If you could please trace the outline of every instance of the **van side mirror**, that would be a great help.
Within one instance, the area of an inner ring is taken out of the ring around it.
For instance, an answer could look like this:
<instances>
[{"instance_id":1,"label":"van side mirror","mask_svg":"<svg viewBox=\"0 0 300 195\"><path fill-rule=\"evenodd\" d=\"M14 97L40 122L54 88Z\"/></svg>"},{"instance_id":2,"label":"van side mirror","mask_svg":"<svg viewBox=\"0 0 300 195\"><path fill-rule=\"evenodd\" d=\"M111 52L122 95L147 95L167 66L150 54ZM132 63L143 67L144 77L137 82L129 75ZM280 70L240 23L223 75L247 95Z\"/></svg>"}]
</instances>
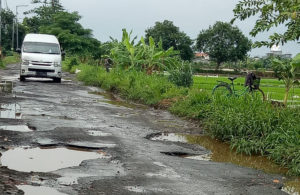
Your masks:
<instances>
[{"instance_id":1,"label":"van side mirror","mask_svg":"<svg viewBox=\"0 0 300 195\"><path fill-rule=\"evenodd\" d=\"M16 50L17 53L21 54L21 50L22 49L18 48Z\"/></svg>"},{"instance_id":2,"label":"van side mirror","mask_svg":"<svg viewBox=\"0 0 300 195\"><path fill-rule=\"evenodd\" d=\"M65 59L66 54L65 51L63 51L61 52L62 58L63 62Z\"/></svg>"}]
</instances>

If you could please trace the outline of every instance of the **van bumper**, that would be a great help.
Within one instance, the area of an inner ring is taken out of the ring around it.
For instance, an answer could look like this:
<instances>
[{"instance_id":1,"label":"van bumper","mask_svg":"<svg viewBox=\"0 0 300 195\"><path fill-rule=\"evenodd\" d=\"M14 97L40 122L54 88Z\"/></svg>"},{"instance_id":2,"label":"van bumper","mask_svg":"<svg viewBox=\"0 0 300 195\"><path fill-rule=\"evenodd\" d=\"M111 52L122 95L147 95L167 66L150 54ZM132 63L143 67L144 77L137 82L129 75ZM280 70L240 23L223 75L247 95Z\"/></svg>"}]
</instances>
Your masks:
<instances>
[{"instance_id":1,"label":"van bumper","mask_svg":"<svg viewBox=\"0 0 300 195\"><path fill-rule=\"evenodd\" d=\"M21 65L20 76L25 77L30 77L47 78L61 78L62 76L61 66L56 67L52 66L42 67L44 66L35 66L25 65Z\"/></svg>"}]
</instances>

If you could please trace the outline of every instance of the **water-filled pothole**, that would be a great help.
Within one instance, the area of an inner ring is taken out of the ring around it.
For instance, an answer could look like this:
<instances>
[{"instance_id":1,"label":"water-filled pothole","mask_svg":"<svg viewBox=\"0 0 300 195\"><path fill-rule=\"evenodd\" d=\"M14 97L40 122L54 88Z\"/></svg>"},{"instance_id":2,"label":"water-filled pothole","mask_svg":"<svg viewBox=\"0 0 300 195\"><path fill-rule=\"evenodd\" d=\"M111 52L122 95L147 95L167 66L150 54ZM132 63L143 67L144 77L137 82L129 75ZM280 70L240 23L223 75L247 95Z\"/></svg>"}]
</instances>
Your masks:
<instances>
[{"instance_id":1,"label":"water-filled pothole","mask_svg":"<svg viewBox=\"0 0 300 195\"><path fill-rule=\"evenodd\" d=\"M222 142L212 138L210 136L200 135L175 134L173 133L159 133L157 134L153 134L146 137L148 139L153 140L166 141L186 143L193 144L197 144L202 146L211 151L211 155L207 156L200 155L199 158L209 158L213 161L218 162L226 162L234 164L241 166L262 170L267 173L275 174L279 174L286 175L288 170L270 161L267 157L254 155L250 156L236 153L236 151L230 149L230 144ZM293 195L300 195L300 179L294 179L285 183L284 186L283 191ZM188 158L194 159L199 157L196 155L190 155Z\"/></svg>"},{"instance_id":2,"label":"water-filled pothole","mask_svg":"<svg viewBox=\"0 0 300 195\"><path fill-rule=\"evenodd\" d=\"M1 104L0 107L0 118L9 119L21 119L22 117L21 110L21 106L19 104L15 103L11 104Z\"/></svg>"},{"instance_id":3,"label":"water-filled pothole","mask_svg":"<svg viewBox=\"0 0 300 195\"><path fill-rule=\"evenodd\" d=\"M253 168L257 169L262 170L268 173L281 174L285 174L287 171L287 169L281 167L270 161L267 157L254 155L250 156L242 154L238 154L235 150L231 150L229 144L214 139L209 136L199 135L178 134L172 133L158 133L160 134L155 134L146 137L151 140L153 140L177 142L193 144L198 144L211 151L211 160L217 162L226 162L235 164L241 166Z\"/></svg>"},{"instance_id":4,"label":"water-filled pothole","mask_svg":"<svg viewBox=\"0 0 300 195\"><path fill-rule=\"evenodd\" d=\"M42 195L40 194L45 195L67 195L64 193L62 193L53 188L41 186L37 186L23 185L18 185L17 188L23 191L25 195Z\"/></svg>"},{"instance_id":5,"label":"water-filled pothole","mask_svg":"<svg viewBox=\"0 0 300 195\"><path fill-rule=\"evenodd\" d=\"M22 147L24 148L18 148L12 149L2 153L1 160L2 166L6 166L10 169L18 171L27 172L49 172L69 167L78 166L80 165L82 161L87 160L102 158L108 157L101 151L96 152L94 151L83 150L79 150L64 148L28 148Z\"/></svg>"},{"instance_id":6,"label":"water-filled pothole","mask_svg":"<svg viewBox=\"0 0 300 195\"><path fill-rule=\"evenodd\" d=\"M9 126L0 126L0 130L10 131L25 132L31 132L35 130L36 130L36 128L31 126L25 125L11 125Z\"/></svg>"}]
</instances>

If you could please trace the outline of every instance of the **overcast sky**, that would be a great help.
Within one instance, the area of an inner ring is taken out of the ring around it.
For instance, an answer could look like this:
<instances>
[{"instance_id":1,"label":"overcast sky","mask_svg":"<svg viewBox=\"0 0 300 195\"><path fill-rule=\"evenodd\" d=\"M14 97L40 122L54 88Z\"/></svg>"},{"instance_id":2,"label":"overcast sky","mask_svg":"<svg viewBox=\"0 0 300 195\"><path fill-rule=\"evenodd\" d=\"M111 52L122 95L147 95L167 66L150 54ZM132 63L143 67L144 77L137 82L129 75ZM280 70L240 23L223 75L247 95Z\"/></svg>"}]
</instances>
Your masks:
<instances>
[{"instance_id":1,"label":"overcast sky","mask_svg":"<svg viewBox=\"0 0 300 195\"><path fill-rule=\"evenodd\" d=\"M206 29L217 21L222 21L229 22L233 16L233 9L239 0L61 0L64 7L69 11L78 11L82 17L81 24L86 28L92 29L95 37L101 41L105 41L109 40L109 36L116 38L121 38L121 32L122 28L133 30L134 34L140 36L144 36L144 30L154 25L156 21L170 20L183 31L189 35L194 40L202 29ZM259 35L255 38L250 37L249 33L256 19L252 18L242 22L235 23L241 29L244 34L253 40L263 40L267 37L267 33ZM291 53L294 55L300 52L300 43L292 42L282 46L283 53ZM7 4L10 9L15 10L16 5L26 4L30 5L31 0L2 0L4 8ZM261 48L250 51L252 56L257 55L262 56L270 50L267 48ZM19 14L27 10L31 7L23 7L19 9ZM278 32L283 31L284 27L275 29Z\"/></svg>"}]
</instances>

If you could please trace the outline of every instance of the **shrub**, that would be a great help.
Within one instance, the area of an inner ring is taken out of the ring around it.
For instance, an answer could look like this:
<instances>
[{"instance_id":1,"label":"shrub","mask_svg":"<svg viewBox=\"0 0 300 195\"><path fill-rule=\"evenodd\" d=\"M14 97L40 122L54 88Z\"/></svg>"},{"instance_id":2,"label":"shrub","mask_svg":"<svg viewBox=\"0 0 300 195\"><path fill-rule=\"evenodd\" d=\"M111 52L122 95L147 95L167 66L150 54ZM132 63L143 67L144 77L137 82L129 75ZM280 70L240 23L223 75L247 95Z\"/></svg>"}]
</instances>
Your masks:
<instances>
[{"instance_id":1,"label":"shrub","mask_svg":"<svg viewBox=\"0 0 300 195\"><path fill-rule=\"evenodd\" d=\"M169 81L170 81L178 86L186 87L190 87L193 83L193 75L192 71L191 66L188 62L182 62L182 65L178 68L171 71L170 70Z\"/></svg>"}]
</instances>

